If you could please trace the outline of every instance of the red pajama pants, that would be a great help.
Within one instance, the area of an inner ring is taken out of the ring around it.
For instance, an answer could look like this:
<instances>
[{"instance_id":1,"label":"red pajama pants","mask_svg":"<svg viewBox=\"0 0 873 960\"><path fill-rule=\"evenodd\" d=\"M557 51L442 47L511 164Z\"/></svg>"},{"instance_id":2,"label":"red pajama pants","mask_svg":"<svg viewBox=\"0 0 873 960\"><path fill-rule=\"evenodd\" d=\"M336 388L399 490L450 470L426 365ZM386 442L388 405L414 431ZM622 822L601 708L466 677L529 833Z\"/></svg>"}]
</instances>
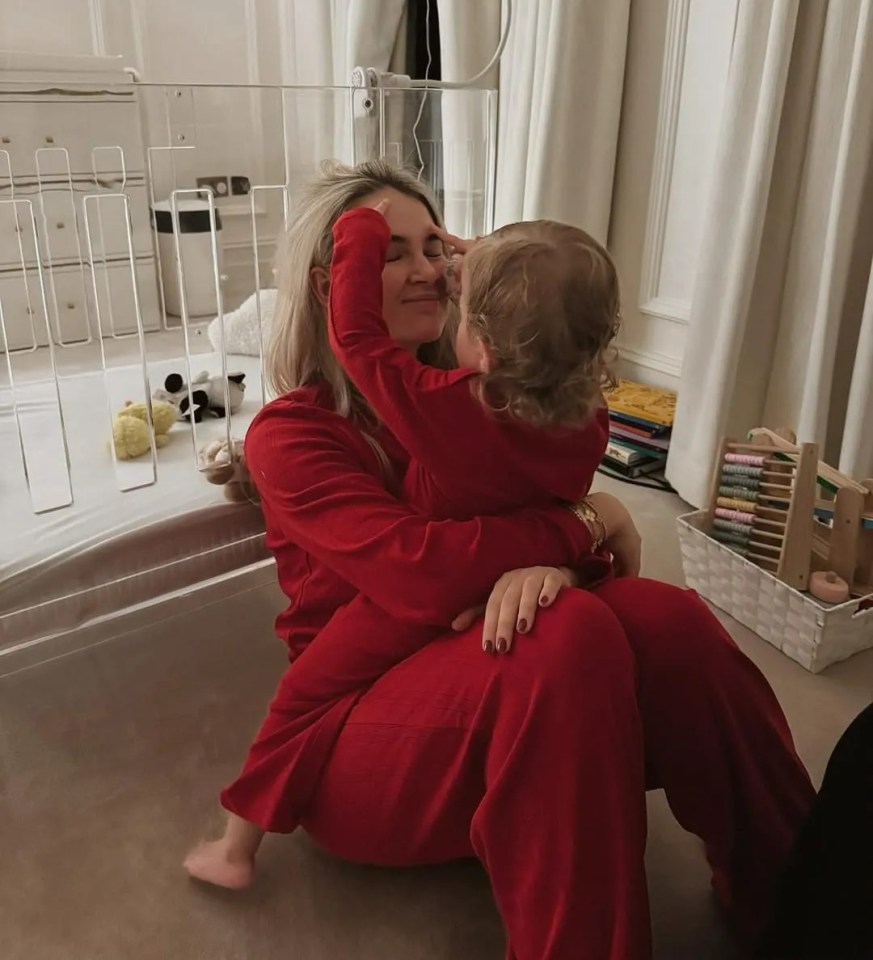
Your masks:
<instances>
[{"instance_id":1,"label":"red pajama pants","mask_svg":"<svg viewBox=\"0 0 873 960\"><path fill-rule=\"evenodd\" d=\"M650 955L650 929L644 868L646 788L662 787L680 824L703 839L720 899L748 931L756 929L814 793L778 704L766 681L695 595L654 581L617 580L591 592L565 590L552 609L541 611L532 634L518 638L510 656L494 657L482 652L477 629L434 641L379 679L353 708L339 736L303 824L325 848L344 858L375 864L410 865L475 856L485 865L506 928L511 960L646 960Z\"/></svg>"}]
</instances>

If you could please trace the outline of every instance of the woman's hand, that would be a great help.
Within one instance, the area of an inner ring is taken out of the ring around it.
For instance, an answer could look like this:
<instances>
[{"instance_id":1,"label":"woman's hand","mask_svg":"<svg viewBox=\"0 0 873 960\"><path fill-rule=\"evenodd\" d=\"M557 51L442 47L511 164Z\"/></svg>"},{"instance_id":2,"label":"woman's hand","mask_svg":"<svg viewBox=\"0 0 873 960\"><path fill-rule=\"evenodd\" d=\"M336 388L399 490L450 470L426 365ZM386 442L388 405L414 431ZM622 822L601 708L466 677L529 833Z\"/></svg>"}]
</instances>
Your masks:
<instances>
[{"instance_id":1,"label":"woman's hand","mask_svg":"<svg viewBox=\"0 0 873 960\"><path fill-rule=\"evenodd\" d=\"M469 628L484 611L482 643L485 652L509 653L516 632L524 634L532 629L538 610L550 606L563 588L576 586L576 576L570 569L539 566L510 571L502 576L495 585L485 606L472 608L457 617L452 624L454 630L463 631Z\"/></svg>"},{"instance_id":2,"label":"woman's hand","mask_svg":"<svg viewBox=\"0 0 873 960\"><path fill-rule=\"evenodd\" d=\"M627 508L615 497L610 494L601 492L588 495L587 499L599 514L606 526L607 536L604 546L612 555L616 575L620 577L635 577L639 575L641 560L641 537Z\"/></svg>"}]
</instances>

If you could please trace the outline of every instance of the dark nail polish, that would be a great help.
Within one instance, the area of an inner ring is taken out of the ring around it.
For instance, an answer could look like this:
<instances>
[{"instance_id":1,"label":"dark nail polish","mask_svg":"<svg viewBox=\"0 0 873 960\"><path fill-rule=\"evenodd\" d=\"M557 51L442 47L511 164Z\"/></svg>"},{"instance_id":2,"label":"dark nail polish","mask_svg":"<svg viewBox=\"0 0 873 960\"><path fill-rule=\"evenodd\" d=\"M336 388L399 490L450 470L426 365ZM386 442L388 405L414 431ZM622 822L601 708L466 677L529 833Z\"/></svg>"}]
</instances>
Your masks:
<instances>
[{"instance_id":1,"label":"dark nail polish","mask_svg":"<svg viewBox=\"0 0 873 960\"><path fill-rule=\"evenodd\" d=\"M522 618L518 621L517 628L520 633L526 632L527 628L527 620Z\"/></svg>"},{"instance_id":2,"label":"dark nail polish","mask_svg":"<svg viewBox=\"0 0 873 960\"><path fill-rule=\"evenodd\" d=\"M502 638L498 638L497 643L497 653L505 653L508 647L507 641Z\"/></svg>"},{"instance_id":3,"label":"dark nail polish","mask_svg":"<svg viewBox=\"0 0 873 960\"><path fill-rule=\"evenodd\" d=\"M548 605L551 601L550 597L546 596L542 596L539 601L540 605L544 607Z\"/></svg>"},{"instance_id":4,"label":"dark nail polish","mask_svg":"<svg viewBox=\"0 0 873 960\"><path fill-rule=\"evenodd\" d=\"M495 650L493 644L490 640L483 643L483 648L486 653L491 653Z\"/></svg>"}]
</instances>

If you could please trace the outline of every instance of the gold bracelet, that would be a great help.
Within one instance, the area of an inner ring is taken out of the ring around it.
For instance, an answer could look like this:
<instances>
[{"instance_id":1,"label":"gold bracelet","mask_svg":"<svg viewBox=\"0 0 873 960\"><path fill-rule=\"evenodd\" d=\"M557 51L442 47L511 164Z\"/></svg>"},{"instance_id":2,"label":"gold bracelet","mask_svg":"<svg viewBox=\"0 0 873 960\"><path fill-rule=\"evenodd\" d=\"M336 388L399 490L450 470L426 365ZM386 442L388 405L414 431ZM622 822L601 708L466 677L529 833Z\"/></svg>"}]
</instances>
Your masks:
<instances>
[{"instance_id":1,"label":"gold bracelet","mask_svg":"<svg viewBox=\"0 0 873 960\"><path fill-rule=\"evenodd\" d=\"M568 506L574 515L584 523L591 533L592 537L592 552L597 552L602 548L608 537L607 525L593 504L586 497L581 500Z\"/></svg>"}]
</instances>

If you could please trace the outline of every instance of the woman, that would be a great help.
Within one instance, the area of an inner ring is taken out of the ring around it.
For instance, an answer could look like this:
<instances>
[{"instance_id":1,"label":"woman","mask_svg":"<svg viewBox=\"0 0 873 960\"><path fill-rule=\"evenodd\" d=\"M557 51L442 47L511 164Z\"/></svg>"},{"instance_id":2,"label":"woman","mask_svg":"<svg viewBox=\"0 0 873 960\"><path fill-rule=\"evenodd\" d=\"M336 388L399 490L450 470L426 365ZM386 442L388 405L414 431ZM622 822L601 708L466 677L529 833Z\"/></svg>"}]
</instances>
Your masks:
<instances>
[{"instance_id":1,"label":"woman","mask_svg":"<svg viewBox=\"0 0 873 960\"><path fill-rule=\"evenodd\" d=\"M290 605L276 625L296 658L337 610L360 592L402 620L449 624L456 615L455 628L387 670L348 707L301 820L319 843L339 856L379 864L416 864L477 856L486 868L508 933L510 955L518 960L561 960L582 955L599 960L643 960L651 954L644 866L646 786L664 788L679 822L705 840L718 897L748 933L754 929L813 794L774 694L697 597L667 585L635 579L614 580L591 593L569 588L571 579L556 569L510 570L535 563L574 566L594 538L581 519L561 506L455 523L416 516L392 495L407 455L369 413L329 350L325 310L333 223L349 207L389 198L394 249L383 274L384 319L393 337L411 350L436 356L446 325L445 268L436 204L420 182L381 161L352 168L329 167L304 197L283 258L283 309L277 310L268 368L280 398L264 410L249 432L245 456L261 495L270 546ZM595 497L612 549L636 573L639 538L620 503L603 494ZM520 618L530 621L508 657L487 656L481 641L513 629ZM562 595L539 613L529 605L546 582ZM470 612L495 583L484 629Z\"/></svg>"}]
</instances>

